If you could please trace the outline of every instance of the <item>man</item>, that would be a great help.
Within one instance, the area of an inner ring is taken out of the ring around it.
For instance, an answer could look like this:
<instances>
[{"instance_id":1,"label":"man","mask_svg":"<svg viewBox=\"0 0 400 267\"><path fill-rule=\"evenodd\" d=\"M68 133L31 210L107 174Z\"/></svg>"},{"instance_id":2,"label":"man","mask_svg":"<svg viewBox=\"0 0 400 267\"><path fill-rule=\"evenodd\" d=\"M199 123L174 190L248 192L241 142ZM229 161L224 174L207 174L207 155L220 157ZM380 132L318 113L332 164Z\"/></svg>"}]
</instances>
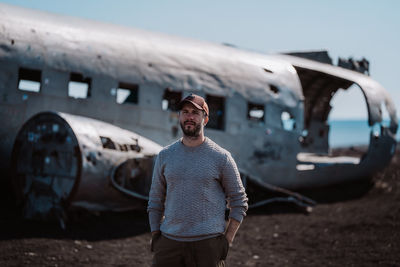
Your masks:
<instances>
[{"instance_id":1,"label":"man","mask_svg":"<svg viewBox=\"0 0 400 267\"><path fill-rule=\"evenodd\" d=\"M236 165L229 152L225 150L204 135L204 127L207 123L209 118L208 105L202 97L192 94L179 102L179 120L183 133L183 138L166 147L159 153L154 167L153 176L148 205L149 218L152 235L153 266L198 266L202 267L223 266L229 247L233 240L248 207L246 194ZM226 199L230 208L229 221L225 224Z\"/></svg>"}]
</instances>

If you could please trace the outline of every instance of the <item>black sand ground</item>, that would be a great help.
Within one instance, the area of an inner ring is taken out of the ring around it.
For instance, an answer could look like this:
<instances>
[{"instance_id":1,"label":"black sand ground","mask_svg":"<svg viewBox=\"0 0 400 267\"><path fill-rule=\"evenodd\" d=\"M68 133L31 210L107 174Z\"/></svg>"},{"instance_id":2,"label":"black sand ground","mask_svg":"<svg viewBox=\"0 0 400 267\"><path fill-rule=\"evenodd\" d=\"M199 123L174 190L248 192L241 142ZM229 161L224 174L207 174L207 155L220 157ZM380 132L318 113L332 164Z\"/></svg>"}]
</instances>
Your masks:
<instances>
[{"instance_id":1,"label":"black sand ground","mask_svg":"<svg viewBox=\"0 0 400 267\"><path fill-rule=\"evenodd\" d=\"M230 249L227 262L228 266L400 266L400 151L397 151L390 165L383 171L373 176L371 183L364 183L341 186L315 196L320 202L311 213L307 214L293 206L273 204L257 210L250 211L243 223L233 245ZM108 213L98 215L84 214L74 222L70 223L66 231L61 231L57 224L21 221L15 218L13 211L8 209L3 202L0 220L0 266L150 266L151 254L149 250L149 241L150 237L147 216L144 212ZM344 150L338 150L334 153L341 154ZM346 153L355 153L346 149Z\"/></svg>"}]
</instances>

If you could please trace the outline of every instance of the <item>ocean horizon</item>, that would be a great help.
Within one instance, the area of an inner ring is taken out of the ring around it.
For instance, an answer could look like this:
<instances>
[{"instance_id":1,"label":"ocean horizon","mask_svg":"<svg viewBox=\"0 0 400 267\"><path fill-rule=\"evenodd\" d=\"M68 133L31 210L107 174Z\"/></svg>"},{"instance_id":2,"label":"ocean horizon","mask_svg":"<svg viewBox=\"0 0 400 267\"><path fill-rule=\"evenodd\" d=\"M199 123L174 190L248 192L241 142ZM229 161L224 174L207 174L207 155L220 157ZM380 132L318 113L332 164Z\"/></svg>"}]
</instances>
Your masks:
<instances>
[{"instance_id":1,"label":"ocean horizon","mask_svg":"<svg viewBox=\"0 0 400 267\"><path fill-rule=\"evenodd\" d=\"M347 147L354 146L368 145L370 138L371 127L369 127L367 119L333 119L328 121L330 126L329 137L329 144L331 148ZM396 136L396 140L400 143L400 134L398 129ZM375 126L372 130L375 131L380 132L379 126ZM383 125L388 126L389 122L384 120ZM400 119L399 124L400 126Z\"/></svg>"}]
</instances>

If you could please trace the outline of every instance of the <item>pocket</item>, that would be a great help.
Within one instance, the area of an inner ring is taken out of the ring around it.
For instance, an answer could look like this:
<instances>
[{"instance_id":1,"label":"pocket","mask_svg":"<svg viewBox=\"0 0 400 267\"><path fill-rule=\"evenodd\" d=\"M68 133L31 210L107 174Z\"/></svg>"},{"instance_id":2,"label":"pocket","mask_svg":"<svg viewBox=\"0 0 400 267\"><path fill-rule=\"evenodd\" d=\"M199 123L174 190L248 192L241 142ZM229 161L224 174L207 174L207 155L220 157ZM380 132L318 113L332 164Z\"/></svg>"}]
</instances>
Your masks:
<instances>
[{"instance_id":1,"label":"pocket","mask_svg":"<svg viewBox=\"0 0 400 267\"><path fill-rule=\"evenodd\" d=\"M229 242L225 236L226 235L221 235L222 247L222 253L221 260L225 260L227 257L229 249Z\"/></svg>"},{"instance_id":2,"label":"pocket","mask_svg":"<svg viewBox=\"0 0 400 267\"><path fill-rule=\"evenodd\" d=\"M155 250L155 246L156 242L160 239L161 235L161 233L159 233L154 235L153 234L151 241L151 252L154 252Z\"/></svg>"}]
</instances>

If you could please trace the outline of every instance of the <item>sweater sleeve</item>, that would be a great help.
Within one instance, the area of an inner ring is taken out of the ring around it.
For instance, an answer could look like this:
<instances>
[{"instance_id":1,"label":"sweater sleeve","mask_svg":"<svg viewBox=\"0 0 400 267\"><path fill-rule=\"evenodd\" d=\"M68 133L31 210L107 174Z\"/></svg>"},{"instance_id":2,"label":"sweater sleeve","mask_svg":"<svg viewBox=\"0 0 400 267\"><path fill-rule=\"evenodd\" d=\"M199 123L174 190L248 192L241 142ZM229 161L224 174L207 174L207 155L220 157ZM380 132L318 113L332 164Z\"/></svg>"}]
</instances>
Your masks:
<instances>
[{"instance_id":1,"label":"sweater sleeve","mask_svg":"<svg viewBox=\"0 0 400 267\"><path fill-rule=\"evenodd\" d=\"M240 222L242 222L244 216L246 216L246 212L248 208L248 199L243 186L237 166L232 156L228 153L226 156L226 160L224 166L222 170L222 185L224 188L228 204L230 211L229 217L234 219Z\"/></svg>"},{"instance_id":2,"label":"sweater sleeve","mask_svg":"<svg viewBox=\"0 0 400 267\"><path fill-rule=\"evenodd\" d=\"M164 204L166 191L166 187L165 178L163 174L161 163L161 153L157 156L153 171L152 181L150 190L149 195L148 207L147 208L148 213L151 232L155 231L160 230L160 226L161 222L164 212Z\"/></svg>"}]
</instances>

